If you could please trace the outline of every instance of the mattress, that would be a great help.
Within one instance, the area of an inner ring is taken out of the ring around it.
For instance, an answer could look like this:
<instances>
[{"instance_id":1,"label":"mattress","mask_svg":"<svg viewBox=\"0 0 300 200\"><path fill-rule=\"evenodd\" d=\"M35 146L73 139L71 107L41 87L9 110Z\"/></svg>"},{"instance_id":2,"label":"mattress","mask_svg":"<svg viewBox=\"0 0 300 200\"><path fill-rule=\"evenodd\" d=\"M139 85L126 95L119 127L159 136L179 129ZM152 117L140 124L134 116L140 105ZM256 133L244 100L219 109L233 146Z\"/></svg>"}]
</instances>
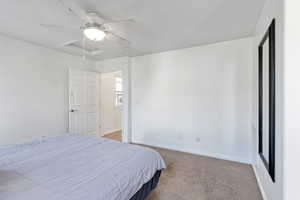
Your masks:
<instances>
[{"instance_id":1,"label":"mattress","mask_svg":"<svg viewBox=\"0 0 300 200\"><path fill-rule=\"evenodd\" d=\"M150 181L154 178L156 173L166 167L165 163L159 153L151 149L110 140L108 139L84 136L69 135L50 138L25 144L0 147L0 200L27 200L25 199L35 200L128 200L132 198Z\"/></svg>"}]
</instances>

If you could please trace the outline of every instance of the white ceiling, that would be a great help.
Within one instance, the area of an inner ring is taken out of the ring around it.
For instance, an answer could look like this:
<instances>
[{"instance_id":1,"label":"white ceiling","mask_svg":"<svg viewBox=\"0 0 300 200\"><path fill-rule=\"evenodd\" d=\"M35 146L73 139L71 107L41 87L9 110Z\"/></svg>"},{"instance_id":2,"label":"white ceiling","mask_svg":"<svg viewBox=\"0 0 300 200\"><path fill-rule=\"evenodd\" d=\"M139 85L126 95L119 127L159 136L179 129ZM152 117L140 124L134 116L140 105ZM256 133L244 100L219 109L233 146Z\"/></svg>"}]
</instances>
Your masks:
<instances>
[{"instance_id":1,"label":"white ceiling","mask_svg":"<svg viewBox=\"0 0 300 200\"><path fill-rule=\"evenodd\" d=\"M105 51L96 57L99 59L118 57L127 55L134 56L189 47L250 36L252 34L261 10L265 1L263 0L73 0L87 10L96 10L104 17L111 20L128 19L134 19L136 23L127 23L110 26L110 28L123 37L129 40L131 44L129 48L125 45L115 40L108 40L92 44ZM1 0L0 13L0 32L6 35L70 53L79 55L83 52L79 49L67 47L62 47L62 44L71 40L80 40L81 36L80 31L72 30L48 29L40 26L41 23L76 26L81 25L78 19L64 8L58 0Z\"/></svg>"}]
</instances>

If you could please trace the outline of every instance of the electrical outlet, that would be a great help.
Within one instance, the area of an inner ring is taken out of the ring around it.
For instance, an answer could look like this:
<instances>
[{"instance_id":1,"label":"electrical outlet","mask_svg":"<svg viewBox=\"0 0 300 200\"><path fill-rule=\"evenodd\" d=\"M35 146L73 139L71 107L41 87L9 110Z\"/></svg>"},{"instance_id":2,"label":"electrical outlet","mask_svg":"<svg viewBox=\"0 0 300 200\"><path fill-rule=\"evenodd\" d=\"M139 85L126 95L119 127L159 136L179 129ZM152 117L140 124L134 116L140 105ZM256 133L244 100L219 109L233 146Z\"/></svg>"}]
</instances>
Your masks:
<instances>
[{"instance_id":1,"label":"electrical outlet","mask_svg":"<svg viewBox=\"0 0 300 200\"><path fill-rule=\"evenodd\" d=\"M182 137L179 133L178 136L178 140L182 140Z\"/></svg>"}]
</instances>

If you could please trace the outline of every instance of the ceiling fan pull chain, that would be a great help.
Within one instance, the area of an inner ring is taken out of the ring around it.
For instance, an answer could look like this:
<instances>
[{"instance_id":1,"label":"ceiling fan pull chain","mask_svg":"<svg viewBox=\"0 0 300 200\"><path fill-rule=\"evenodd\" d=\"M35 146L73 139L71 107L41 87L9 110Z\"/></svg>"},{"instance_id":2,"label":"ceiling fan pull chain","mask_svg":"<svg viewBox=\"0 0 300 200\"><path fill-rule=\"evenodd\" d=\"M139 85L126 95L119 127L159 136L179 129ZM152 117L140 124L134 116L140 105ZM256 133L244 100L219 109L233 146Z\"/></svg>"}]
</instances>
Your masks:
<instances>
[{"instance_id":1,"label":"ceiling fan pull chain","mask_svg":"<svg viewBox=\"0 0 300 200\"><path fill-rule=\"evenodd\" d=\"M82 41L83 45L82 43L83 49L83 60L86 60L86 40L84 34L82 34Z\"/></svg>"}]
</instances>

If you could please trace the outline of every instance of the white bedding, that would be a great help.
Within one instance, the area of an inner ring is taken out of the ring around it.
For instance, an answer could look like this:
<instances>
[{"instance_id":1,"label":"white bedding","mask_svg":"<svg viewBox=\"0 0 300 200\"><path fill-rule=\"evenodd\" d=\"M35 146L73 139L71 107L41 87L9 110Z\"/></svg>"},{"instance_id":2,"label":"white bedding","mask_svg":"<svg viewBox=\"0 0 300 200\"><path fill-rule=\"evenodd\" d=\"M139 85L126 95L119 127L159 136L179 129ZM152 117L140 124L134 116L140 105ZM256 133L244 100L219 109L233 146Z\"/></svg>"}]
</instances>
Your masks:
<instances>
[{"instance_id":1,"label":"white bedding","mask_svg":"<svg viewBox=\"0 0 300 200\"><path fill-rule=\"evenodd\" d=\"M149 181L157 170L165 169L165 164L159 153L150 149L133 145L125 144L102 138L70 135L50 138L40 141L19 145L15 145L7 147L0 147L0 200L128 200L141 188L143 184Z\"/></svg>"}]
</instances>

